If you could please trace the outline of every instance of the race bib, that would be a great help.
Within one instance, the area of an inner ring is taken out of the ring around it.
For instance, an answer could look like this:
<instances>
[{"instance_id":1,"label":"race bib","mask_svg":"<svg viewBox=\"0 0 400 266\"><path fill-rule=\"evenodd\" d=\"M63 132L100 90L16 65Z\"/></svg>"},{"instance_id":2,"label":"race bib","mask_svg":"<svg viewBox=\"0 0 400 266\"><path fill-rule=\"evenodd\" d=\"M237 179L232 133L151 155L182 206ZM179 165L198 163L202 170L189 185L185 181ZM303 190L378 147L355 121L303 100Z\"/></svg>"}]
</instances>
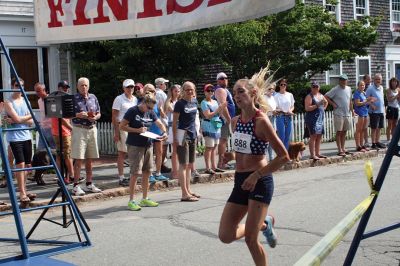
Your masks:
<instances>
[{"instance_id":1,"label":"race bib","mask_svg":"<svg viewBox=\"0 0 400 266\"><path fill-rule=\"evenodd\" d=\"M252 154L250 145L251 143L252 135L238 132L234 132L233 137L233 149L234 151L246 154Z\"/></svg>"}]
</instances>

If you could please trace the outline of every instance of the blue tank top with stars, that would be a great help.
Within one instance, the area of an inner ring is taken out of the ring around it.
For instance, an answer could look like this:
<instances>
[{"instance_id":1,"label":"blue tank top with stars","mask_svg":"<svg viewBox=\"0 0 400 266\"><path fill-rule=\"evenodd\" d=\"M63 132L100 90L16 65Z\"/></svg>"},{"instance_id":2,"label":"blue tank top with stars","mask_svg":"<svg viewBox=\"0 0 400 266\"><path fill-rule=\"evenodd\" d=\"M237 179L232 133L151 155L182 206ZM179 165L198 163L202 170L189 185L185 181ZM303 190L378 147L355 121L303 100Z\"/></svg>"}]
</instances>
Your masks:
<instances>
[{"instance_id":1,"label":"blue tank top with stars","mask_svg":"<svg viewBox=\"0 0 400 266\"><path fill-rule=\"evenodd\" d=\"M253 118L247 122L243 123L240 116L237 121L235 130L233 134L233 148L235 152L247 154L258 155L262 155L266 154L269 143L256 137L255 132L255 122L256 118L260 113L259 109Z\"/></svg>"}]
</instances>

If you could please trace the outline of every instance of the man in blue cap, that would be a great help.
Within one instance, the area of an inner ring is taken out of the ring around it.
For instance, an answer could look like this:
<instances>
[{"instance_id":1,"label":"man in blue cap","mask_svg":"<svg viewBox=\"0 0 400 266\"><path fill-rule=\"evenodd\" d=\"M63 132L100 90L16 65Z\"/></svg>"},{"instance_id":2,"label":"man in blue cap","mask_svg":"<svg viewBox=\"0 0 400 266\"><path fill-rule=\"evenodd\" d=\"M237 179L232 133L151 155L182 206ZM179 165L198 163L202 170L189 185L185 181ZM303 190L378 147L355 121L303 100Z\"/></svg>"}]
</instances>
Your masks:
<instances>
[{"instance_id":1,"label":"man in blue cap","mask_svg":"<svg viewBox=\"0 0 400 266\"><path fill-rule=\"evenodd\" d=\"M339 77L339 84L333 88L327 93L326 92L325 97L329 104L331 104L334 109L333 111L334 115L334 127L336 131L336 142L338 150L338 155L343 157L350 154L352 154L345 149L345 141L346 133L350 128L350 117L353 111L351 101L351 88L347 85L348 77L345 73Z\"/></svg>"}]
</instances>

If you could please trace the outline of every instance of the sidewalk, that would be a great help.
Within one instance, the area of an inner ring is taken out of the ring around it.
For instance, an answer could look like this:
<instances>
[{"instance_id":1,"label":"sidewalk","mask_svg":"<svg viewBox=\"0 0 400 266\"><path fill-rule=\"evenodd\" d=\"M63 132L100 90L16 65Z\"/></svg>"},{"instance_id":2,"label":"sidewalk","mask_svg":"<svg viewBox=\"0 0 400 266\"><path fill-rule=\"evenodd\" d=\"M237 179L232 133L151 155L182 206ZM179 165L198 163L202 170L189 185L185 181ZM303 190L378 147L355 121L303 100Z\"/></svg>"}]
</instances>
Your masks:
<instances>
[{"instance_id":1,"label":"sidewalk","mask_svg":"<svg viewBox=\"0 0 400 266\"><path fill-rule=\"evenodd\" d=\"M119 196L129 195L128 188L119 186L118 181L115 156L103 156L94 162L94 167L93 171L95 184L104 191L103 193L93 194L88 193L84 196L74 198L76 202L84 202L96 199L104 199ZM309 160L309 154L308 147L304 152L300 162L294 162L288 163L280 170L290 170L300 168L311 167L343 162L351 160L358 160L377 156L385 153L386 149L376 151L375 149L365 153L356 152L354 140L348 140L346 143L347 150L354 153L345 157L337 156L337 152L336 143L332 142L321 144L321 154L329 157L316 162ZM47 184L46 186L37 186L35 182L27 181L27 185L28 191L37 193L38 198L29 205L32 206L37 206L46 204L57 190L58 186L54 174L48 174L43 178ZM224 173L215 175L201 174L202 176L191 181L194 183L202 183L225 182L233 179L234 170L231 170ZM177 180L175 179L166 182L158 182L150 186L150 190L168 190L173 189L179 186ZM205 166L203 157L197 157L195 165L199 172L203 174ZM7 188L0 188L0 200L9 204L9 197ZM11 206L8 204L5 206L0 206L0 211L9 210ZM129 167L125 167L125 176L128 176L129 171ZM137 187L138 191L142 190L139 184ZM68 189L72 190L72 185L68 185ZM85 176L84 168L81 176Z\"/></svg>"}]
</instances>

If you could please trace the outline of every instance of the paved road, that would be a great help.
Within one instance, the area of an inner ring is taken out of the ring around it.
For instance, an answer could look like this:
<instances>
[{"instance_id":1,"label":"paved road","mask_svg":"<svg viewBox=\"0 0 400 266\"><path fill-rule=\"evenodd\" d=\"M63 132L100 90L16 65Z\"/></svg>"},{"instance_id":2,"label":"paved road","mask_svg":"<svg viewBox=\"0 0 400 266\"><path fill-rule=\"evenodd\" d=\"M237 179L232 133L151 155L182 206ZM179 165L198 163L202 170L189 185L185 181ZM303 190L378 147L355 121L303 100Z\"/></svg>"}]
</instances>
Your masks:
<instances>
[{"instance_id":1,"label":"paved road","mask_svg":"<svg viewBox=\"0 0 400 266\"><path fill-rule=\"evenodd\" d=\"M92 202L80 207L92 229L90 235L93 247L59 255L55 258L82 265L252 265L251 257L243 240L229 245L222 244L217 237L218 224L223 207L232 187L232 182L228 183L194 185L194 191L202 195L202 200L197 203L180 203L179 198L180 194L178 190L166 192L155 192L150 196L161 203L158 208L148 208L138 212L131 212L126 209L127 197L121 197L101 202ZM362 161L354 161L341 164L280 172L275 175L276 189L270 210L277 218L276 226L279 237L279 245L274 249L267 248L271 265L292 265L315 243L362 200L370 193L364 176ZM400 234L398 230L380 236L365 240L358 252L354 265L399 265L400 257ZM400 184L398 175L400 159L395 158L393 162L371 220L370 228L391 224L399 221L400 205L398 191ZM47 238L61 235L63 240L72 239L72 228L63 229L44 221L34 235ZM326 260L324 265L342 265L355 230L353 229ZM11 216L0 220L0 235L8 237L14 227ZM14 247L0 243L1 257L11 254ZM24 214L25 225L31 225L35 220L37 213ZM373 161L376 173L382 158L375 158ZM59 211L53 210L50 214L59 217Z\"/></svg>"}]
</instances>

